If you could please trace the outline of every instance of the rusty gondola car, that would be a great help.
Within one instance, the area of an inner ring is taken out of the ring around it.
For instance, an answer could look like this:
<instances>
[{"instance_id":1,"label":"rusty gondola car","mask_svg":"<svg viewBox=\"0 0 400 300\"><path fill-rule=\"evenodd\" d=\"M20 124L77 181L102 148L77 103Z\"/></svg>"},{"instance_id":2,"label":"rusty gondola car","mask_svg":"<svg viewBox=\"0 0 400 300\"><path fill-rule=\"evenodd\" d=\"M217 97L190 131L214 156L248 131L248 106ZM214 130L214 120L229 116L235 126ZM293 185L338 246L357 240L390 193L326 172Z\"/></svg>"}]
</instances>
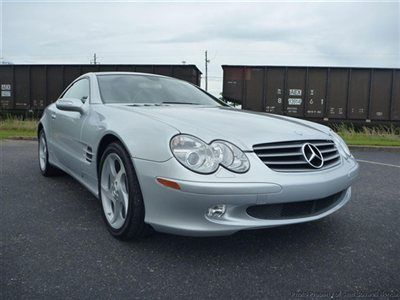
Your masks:
<instances>
[{"instance_id":1,"label":"rusty gondola car","mask_svg":"<svg viewBox=\"0 0 400 300\"><path fill-rule=\"evenodd\" d=\"M223 97L227 100L242 104L242 108L250 110L279 114L302 118L320 122L339 122L400 124L400 69L374 68L307 67L251 66L241 66L223 65Z\"/></svg>"},{"instance_id":2,"label":"rusty gondola car","mask_svg":"<svg viewBox=\"0 0 400 300\"><path fill-rule=\"evenodd\" d=\"M199 69L194 65L112 65L106 64L88 65L84 64L80 65L46 65L42 64L22 65L4 64L0 66L0 110L3 115L11 113L26 115L30 112L34 112L39 116L45 107L56 100L65 88L76 78L82 74L90 72L119 71L151 73L169 76L185 80L196 85L200 85L201 73Z\"/></svg>"}]
</instances>

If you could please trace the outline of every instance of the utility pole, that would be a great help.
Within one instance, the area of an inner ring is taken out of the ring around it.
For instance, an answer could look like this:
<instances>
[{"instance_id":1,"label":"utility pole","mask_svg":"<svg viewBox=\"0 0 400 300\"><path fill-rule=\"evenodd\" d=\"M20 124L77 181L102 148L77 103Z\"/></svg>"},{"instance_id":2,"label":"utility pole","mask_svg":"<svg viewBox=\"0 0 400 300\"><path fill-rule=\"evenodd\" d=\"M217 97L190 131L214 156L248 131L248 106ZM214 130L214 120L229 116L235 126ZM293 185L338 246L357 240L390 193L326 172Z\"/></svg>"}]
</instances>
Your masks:
<instances>
[{"instance_id":1,"label":"utility pole","mask_svg":"<svg viewBox=\"0 0 400 300\"><path fill-rule=\"evenodd\" d=\"M206 49L205 54L205 90L208 91L208 64L210 61L209 59L208 61L207 51Z\"/></svg>"},{"instance_id":2,"label":"utility pole","mask_svg":"<svg viewBox=\"0 0 400 300\"><path fill-rule=\"evenodd\" d=\"M91 63L95 64L94 65L98 64L97 60L97 56L95 52L93 56L93 61Z\"/></svg>"}]
</instances>

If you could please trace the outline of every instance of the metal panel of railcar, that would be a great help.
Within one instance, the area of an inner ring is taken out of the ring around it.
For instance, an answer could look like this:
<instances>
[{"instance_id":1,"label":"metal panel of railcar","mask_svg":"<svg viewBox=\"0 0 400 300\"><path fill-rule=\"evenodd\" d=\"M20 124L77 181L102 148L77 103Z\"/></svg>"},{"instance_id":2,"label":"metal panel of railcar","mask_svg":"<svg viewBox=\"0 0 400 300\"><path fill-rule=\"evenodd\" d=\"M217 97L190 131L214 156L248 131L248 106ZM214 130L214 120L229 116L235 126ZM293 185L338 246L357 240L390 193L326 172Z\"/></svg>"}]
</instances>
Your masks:
<instances>
[{"instance_id":1,"label":"metal panel of railcar","mask_svg":"<svg viewBox=\"0 0 400 300\"><path fill-rule=\"evenodd\" d=\"M73 81L82 74L82 69L80 65L67 65L65 66L64 67L64 76L63 83L64 89L71 84L72 80Z\"/></svg>"},{"instance_id":2,"label":"metal panel of railcar","mask_svg":"<svg viewBox=\"0 0 400 300\"><path fill-rule=\"evenodd\" d=\"M0 106L1 110L12 109L14 105L14 67L10 65L3 65L0 69Z\"/></svg>"},{"instance_id":3,"label":"metal panel of railcar","mask_svg":"<svg viewBox=\"0 0 400 300\"><path fill-rule=\"evenodd\" d=\"M250 68L245 70L245 95L244 108L249 110L258 111L263 111L263 100L264 78L264 68Z\"/></svg>"},{"instance_id":4,"label":"metal panel of railcar","mask_svg":"<svg viewBox=\"0 0 400 300\"><path fill-rule=\"evenodd\" d=\"M15 94L14 107L17 109L30 109L30 71L29 66L15 66L14 81L14 88Z\"/></svg>"},{"instance_id":5,"label":"metal panel of railcar","mask_svg":"<svg viewBox=\"0 0 400 300\"><path fill-rule=\"evenodd\" d=\"M390 120L390 103L391 97L392 75L392 70L372 70L371 86L369 106L369 118L372 120Z\"/></svg>"},{"instance_id":6,"label":"metal panel of railcar","mask_svg":"<svg viewBox=\"0 0 400 300\"><path fill-rule=\"evenodd\" d=\"M113 72L117 71L117 66L115 65L99 65L98 70L100 72Z\"/></svg>"},{"instance_id":7,"label":"metal panel of railcar","mask_svg":"<svg viewBox=\"0 0 400 300\"><path fill-rule=\"evenodd\" d=\"M46 105L47 105L57 100L58 98L61 94L63 90L64 85L63 78L62 66L54 65L50 65L48 66L47 67L47 94Z\"/></svg>"},{"instance_id":8,"label":"metal panel of railcar","mask_svg":"<svg viewBox=\"0 0 400 300\"><path fill-rule=\"evenodd\" d=\"M348 103L347 110L347 118L355 120L360 119L364 119L364 120L368 118L368 107L370 88L370 69L351 69L350 79L349 86Z\"/></svg>"},{"instance_id":9,"label":"metal panel of railcar","mask_svg":"<svg viewBox=\"0 0 400 300\"><path fill-rule=\"evenodd\" d=\"M280 68L268 67L266 71L266 92L265 90L266 99L265 100L266 102L264 110L267 112L279 114L283 114L283 103L285 84L285 68Z\"/></svg>"},{"instance_id":10,"label":"metal panel of railcar","mask_svg":"<svg viewBox=\"0 0 400 300\"><path fill-rule=\"evenodd\" d=\"M306 96L305 94L306 76L306 68L288 68L286 76L286 87L284 104L285 106L286 114L292 116L302 117L304 114L304 100Z\"/></svg>"},{"instance_id":11,"label":"metal panel of railcar","mask_svg":"<svg viewBox=\"0 0 400 300\"><path fill-rule=\"evenodd\" d=\"M244 80L243 76L244 70L242 67L235 67L231 68L224 68L223 73L223 96L227 99L233 101L237 103L242 103L243 93L243 86Z\"/></svg>"},{"instance_id":12,"label":"metal panel of railcar","mask_svg":"<svg viewBox=\"0 0 400 300\"><path fill-rule=\"evenodd\" d=\"M47 98L46 91L46 67L42 65L35 66L30 66L30 86L31 108L34 109L43 109L46 105L46 96Z\"/></svg>"},{"instance_id":13,"label":"metal panel of railcar","mask_svg":"<svg viewBox=\"0 0 400 300\"><path fill-rule=\"evenodd\" d=\"M392 93L391 102L391 120L394 121L400 121L400 70L394 70L393 73Z\"/></svg>"},{"instance_id":14,"label":"metal panel of railcar","mask_svg":"<svg viewBox=\"0 0 400 300\"><path fill-rule=\"evenodd\" d=\"M146 73L154 73L154 66L148 65L138 65L136 66L135 67L135 72Z\"/></svg>"},{"instance_id":15,"label":"metal panel of railcar","mask_svg":"<svg viewBox=\"0 0 400 300\"><path fill-rule=\"evenodd\" d=\"M91 72L99 72L100 68L100 65L82 65L81 68L81 74L83 74Z\"/></svg>"},{"instance_id":16,"label":"metal panel of railcar","mask_svg":"<svg viewBox=\"0 0 400 300\"><path fill-rule=\"evenodd\" d=\"M134 72L135 70L134 66L128 65L117 65L116 71L125 72Z\"/></svg>"},{"instance_id":17,"label":"metal panel of railcar","mask_svg":"<svg viewBox=\"0 0 400 300\"><path fill-rule=\"evenodd\" d=\"M306 93L305 102L305 116L309 118L323 118L324 116L326 104L326 96L327 88L326 90L327 80L327 72L328 72L326 68L310 68L308 71L307 85L308 85Z\"/></svg>"},{"instance_id":18,"label":"metal panel of railcar","mask_svg":"<svg viewBox=\"0 0 400 300\"><path fill-rule=\"evenodd\" d=\"M185 66L174 66L173 69L173 73L175 78L181 79L192 83L196 82L197 75L195 70L191 68L189 68Z\"/></svg>"},{"instance_id":19,"label":"metal panel of railcar","mask_svg":"<svg viewBox=\"0 0 400 300\"><path fill-rule=\"evenodd\" d=\"M346 119L346 113L348 90L348 83L349 79L348 74L348 69L330 69L327 103L328 107L327 116L328 118L341 119Z\"/></svg>"},{"instance_id":20,"label":"metal panel of railcar","mask_svg":"<svg viewBox=\"0 0 400 300\"><path fill-rule=\"evenodd\" d=\"M171 66L155 66L154 69L154 73L159 75L170 76L170 77L173 76L173 67Z\"/></svg>"}]
</instances>

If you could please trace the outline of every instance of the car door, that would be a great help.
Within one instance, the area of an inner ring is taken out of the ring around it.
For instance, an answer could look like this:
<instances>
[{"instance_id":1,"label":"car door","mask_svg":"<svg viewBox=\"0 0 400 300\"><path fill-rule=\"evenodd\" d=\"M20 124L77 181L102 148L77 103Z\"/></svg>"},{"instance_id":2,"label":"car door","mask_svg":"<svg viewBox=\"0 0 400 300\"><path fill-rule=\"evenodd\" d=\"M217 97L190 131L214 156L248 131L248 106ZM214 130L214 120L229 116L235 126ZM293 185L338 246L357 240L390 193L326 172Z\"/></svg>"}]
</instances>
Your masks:
<instances>
[{"instance_id":1,"label":"car door","mask_svg":"<svg viewBox=\"0 0 400 300\"><path fill-rule=\"evenodd\" d=\"M79 167L84 157L84 145L81 140L81 131L89 110L90 80L86 77L78 80L69 87L60 98L74 98L79 99L82 101L84 108L84 113L73 111L67 111L56 108L54 112L52 112L53 132L53 142L56 149L55 153L58 161L60 163L66 168L76 174L79 174Z\"/></svg>"}]
</instances>

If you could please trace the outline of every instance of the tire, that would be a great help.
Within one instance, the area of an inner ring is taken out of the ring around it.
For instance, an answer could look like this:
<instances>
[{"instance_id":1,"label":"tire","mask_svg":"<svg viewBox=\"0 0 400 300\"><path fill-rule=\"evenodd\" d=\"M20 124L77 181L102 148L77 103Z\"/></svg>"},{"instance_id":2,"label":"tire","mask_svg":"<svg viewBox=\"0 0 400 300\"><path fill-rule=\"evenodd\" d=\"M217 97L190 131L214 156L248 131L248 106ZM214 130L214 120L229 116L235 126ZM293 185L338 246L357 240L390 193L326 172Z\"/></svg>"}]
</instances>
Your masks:
<instances>
[{"instance_id":1,"label":"tire","mask_svg":"<svg viewBox=\"0 0 400 300\"><path fill-rule=\"evenodd\" d=\"M50 164L48 159L49 155L47 143L47 139L45 133L43 129L41 129L39 133L38 148L38 153L39 167L42 175L46 177L49 177L58 175L61 173L59 169L54 166Z\"/></svg>"},{"instance_id":2,"label":"tire","mask_svg":"<svg viewBox=\"0 0 400 300\"><path fill-rule=\"evenodd\" d=\"M118 143L111 143L106 149L101 157L98 176L99 190L99 196L103 208L102 212L103 219L110 233L115 237L122 240L129 240L147 236L152 233L152 227L144 222L145 212L143 199L138 179L129 155L122 145Z\"/></svg>"}]
</instances>

